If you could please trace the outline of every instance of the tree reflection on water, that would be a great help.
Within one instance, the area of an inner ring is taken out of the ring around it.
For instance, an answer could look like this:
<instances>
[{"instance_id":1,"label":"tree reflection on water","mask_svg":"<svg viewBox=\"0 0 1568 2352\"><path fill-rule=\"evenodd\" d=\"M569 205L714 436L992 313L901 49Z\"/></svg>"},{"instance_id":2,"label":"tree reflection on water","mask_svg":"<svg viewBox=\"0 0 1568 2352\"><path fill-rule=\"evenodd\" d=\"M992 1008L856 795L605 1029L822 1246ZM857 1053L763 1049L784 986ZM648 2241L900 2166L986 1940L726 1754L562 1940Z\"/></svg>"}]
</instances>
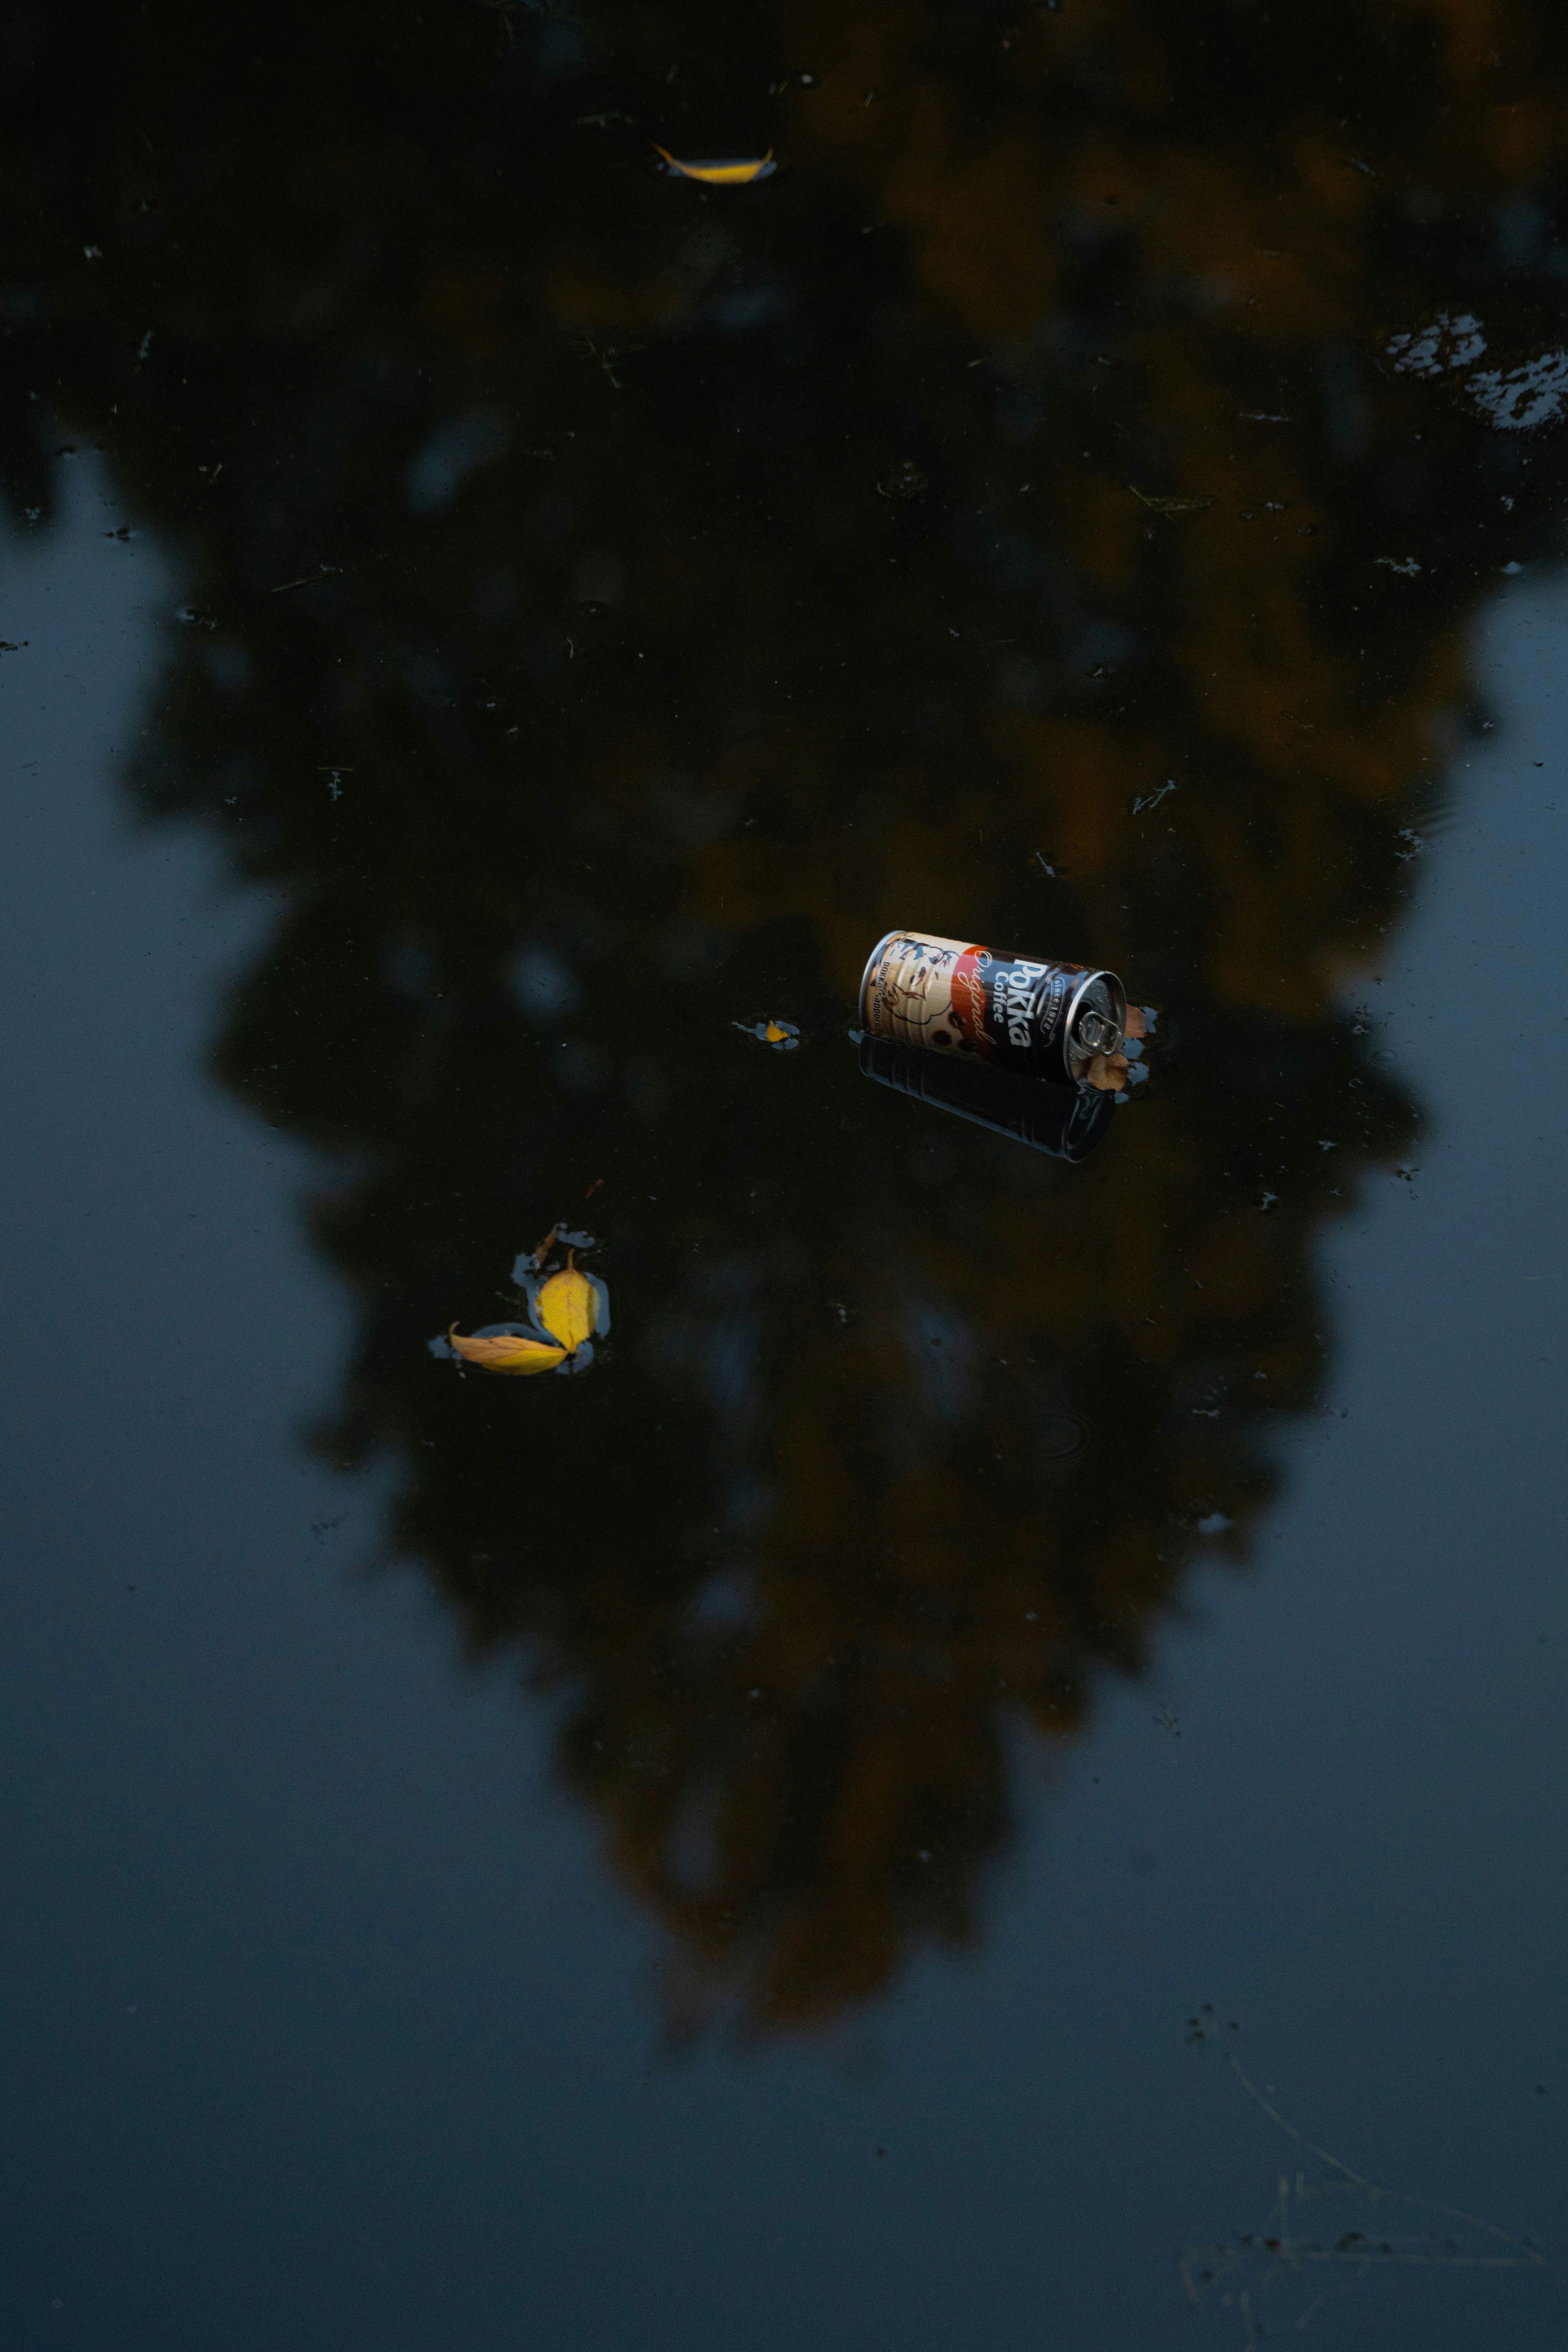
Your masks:
<instances>
[{"instance_id":1,"label":"tree reflection on water","mask_svg":"<svg viewBox=\"0 0 1568 2352\"><path fill-rule=\"evenodd\" d=\"M279 908L267 947L229 1003L216 1057L224 1083L343 1171L311 1208L313 1239L358 1300L359 1332L322 1451L397 1465L391 1540L450 1598L473 1656L513 1652L562 1704L561 1769L600 1820L614 1867L678 1939L690 2017L724 2008L760 2031L809 2025L875 1995L921 1941L973 1938L985 1864L1011 1834L1007 1726L1069 1739L1106 1673L1136 1674L1201 1549L1240 1561L1271 1491L1278 1417L1321 1404L1328 1333L1310 1246L1415 1126L1344 993L1398 918L1446 751L1469 719L1465 629L1482 580L1549 545L1563 253L1549 226L1568 123L1568 28L1546 5L1325 5L1306 20L1119 0L1047 10L629 5L604 13L444 0L243 12L67 3L10 11L7 475L17 509L50 509L54 415L105 446L123 498L185 557L194 619L170 640L159 737L133 781L148 815L206 824ZM1158 1072L1087 1167L1058 1166L862 1084L844 1034L865 952L895 922L1109 962L1165 1015ZM502 1384L434 1361L431 1333L492 1321L506 1268L556 1216L602 1232L616 1334L589 1379ZM652 142L680 154L780 152L784 169L753 187L711 190L652 171ZM798 1023L802 1050L773 1055L736 1031L761 1017Z\"/></svg>"}]
</instances>

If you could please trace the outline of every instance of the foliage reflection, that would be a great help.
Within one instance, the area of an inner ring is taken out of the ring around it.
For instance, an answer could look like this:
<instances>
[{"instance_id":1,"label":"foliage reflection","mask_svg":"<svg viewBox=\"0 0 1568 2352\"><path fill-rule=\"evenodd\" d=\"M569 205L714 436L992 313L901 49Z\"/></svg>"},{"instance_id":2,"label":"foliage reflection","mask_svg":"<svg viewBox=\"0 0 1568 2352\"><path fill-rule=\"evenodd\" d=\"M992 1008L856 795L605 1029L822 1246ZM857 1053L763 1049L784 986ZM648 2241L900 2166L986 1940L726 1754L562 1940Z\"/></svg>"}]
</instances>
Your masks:
<instances>
[{"instance_id":1,"label":"foliage reflection","mask_svg":"<svg viewBox=\"0 0 1568 2352\"><path fill-rule=\"evenodd\" d=\"M267 26L186 0L10 11L7 477L18 513L51 509L54 414L105 446L126 498L185 555L192 618L172 627L160 730L133 782L147 814L205 824L279 910L216 1047L224 1083L344 1171L312 1207L313 1237L359 1301L358 1338L323 1450L398 1463L394 1540L448 1596L475 1656L514 1651L561 1697L563 1772L600 1820L611 1860L686 1955L684 2015L728 2005L757 2030L803 2026L877 1994L921 1940L973 1937L984 1866L1010 1834L1008 1725L1067 1740L1106 1673L1136 1673L1204 1545L1239 1560L1272 1485L1271 1429L1320 1400L1326 1343L1310 1243L1414 1129L1344 992L1398 917L1444 752L1468 714L1464 632L1480 577L1543 550L1557 478L1555 328L1567 256L1550 230L1568 121L1568 26L1545 4L1401 0L1288 12L1090 0L1055 9L633 4L600 13L446 0L275 8ZM1166 1014L1166 1058L1091 1162L1072 1169L861 1082L845 1029L866 951L894 923L1109 963ZM494 1315L497 1271L555 1213L605 1234L616 1325L592 1381L456 1379L426 1340ZM655 152L780 157L765 182L713 187L661 172ZM758 1052L756 1024L799 1031L799 1051Z\"/></svg>"}]
</instances>

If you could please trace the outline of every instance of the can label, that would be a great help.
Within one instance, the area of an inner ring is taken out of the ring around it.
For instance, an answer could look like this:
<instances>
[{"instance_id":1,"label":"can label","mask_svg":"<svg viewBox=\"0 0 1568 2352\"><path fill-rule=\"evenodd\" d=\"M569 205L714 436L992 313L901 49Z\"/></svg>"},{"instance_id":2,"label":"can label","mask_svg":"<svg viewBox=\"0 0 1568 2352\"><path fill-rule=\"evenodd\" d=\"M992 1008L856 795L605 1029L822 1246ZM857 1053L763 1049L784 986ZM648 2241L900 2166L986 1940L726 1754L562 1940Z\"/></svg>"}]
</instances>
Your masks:
<instances>
[{"instance_id":1,"label":"can label","mask_svg":"<svg viewBox=\"0 0 1568 2352\"><path fill-rule=\"evenodd\" d=\"M964 1055L1018 1075L1072 1084L1083 1078L1093 1057L1120 1048L1126 1007L1125 994L1115 976L1076 963L1000 954L984 946L912 931L889 933L873 953L863 978L860 1013L870 1035L932 1051Z\"/></svg>"}]
</instances>

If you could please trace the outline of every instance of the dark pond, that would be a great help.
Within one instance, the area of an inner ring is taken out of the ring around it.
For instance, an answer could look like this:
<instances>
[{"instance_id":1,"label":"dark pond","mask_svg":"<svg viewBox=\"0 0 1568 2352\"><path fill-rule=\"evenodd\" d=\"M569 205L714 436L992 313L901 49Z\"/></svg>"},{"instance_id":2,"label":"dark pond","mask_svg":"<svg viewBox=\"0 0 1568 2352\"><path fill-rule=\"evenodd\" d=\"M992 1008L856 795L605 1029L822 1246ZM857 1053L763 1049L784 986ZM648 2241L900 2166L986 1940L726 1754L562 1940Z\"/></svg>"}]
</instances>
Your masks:
<instances>
[{"instance_id":1,"label":"dark pond","mask_svg":"<svg viewBox=\"0 0 1568 2352\"><path fill-rule=\"evenodd\" d=\"M1563 1384L1568 738L1568 16L1547 0L777 5L13 0L0 11L7 237L0 259L5 1362L3 1571L5 2343L94 2352L429 2352L1247 2346L1283 2332L1344 2347L1561 2344L1568 2095ZM1118 971L1153 1030L1087 1154L1055 1156L861 1070L857 991L867 953L896 925ZM511 1323L524 1377L461 1363L441 1338ZM714 183L660 154L776 165Z\"/></svg>"}]
</instances>

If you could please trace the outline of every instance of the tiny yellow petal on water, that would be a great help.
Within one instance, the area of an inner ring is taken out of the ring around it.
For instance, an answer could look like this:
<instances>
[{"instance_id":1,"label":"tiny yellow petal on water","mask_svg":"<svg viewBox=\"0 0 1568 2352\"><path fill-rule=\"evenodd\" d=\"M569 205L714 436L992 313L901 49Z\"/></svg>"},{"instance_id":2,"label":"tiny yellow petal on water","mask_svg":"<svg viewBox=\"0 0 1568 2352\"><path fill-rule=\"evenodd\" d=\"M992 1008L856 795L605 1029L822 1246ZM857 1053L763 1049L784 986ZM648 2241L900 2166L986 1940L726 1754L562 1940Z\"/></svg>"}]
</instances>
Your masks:
<instances>
[{"instance_id":1,"label":"tiny yellow petal on water","mask_svg":"<svg viewBox=\"0 0 1568 2352\"><path fill-rule=\"evenodd\" d=\"M552 1276L541 1286L535 1298L535 1311L549 1331L560 1341L563 1349L574 1351L591 1337L596 1324L597 1298L591 1284L574 1265Z\"/></svg>"},{"instance_id":2,"label":"tiny yellow petal on water","mask_svg":"<svg viewBox=\"0 0 1568 2352\"><path fill-rule=\"evenodd\" d=\"M448 1332L448 1342L458 1355L489 1370L511 1374L529 1374L551 1370L563 1361L569 1349L512 1333L485 1337L461 1337L453 1324Z\"/></svg>"},{"instance_id":3,"label":"tiny yellow petal on water","mask_svg":"<svg viewBox=\"0 0 1568 2352\"><path fill-rule=\"evenodd\" d=\"M789 1033L775 1023L770 1022L765 1029L765 1042L775 1044L784 1042Z\"/></svg>"}]
</instances>

